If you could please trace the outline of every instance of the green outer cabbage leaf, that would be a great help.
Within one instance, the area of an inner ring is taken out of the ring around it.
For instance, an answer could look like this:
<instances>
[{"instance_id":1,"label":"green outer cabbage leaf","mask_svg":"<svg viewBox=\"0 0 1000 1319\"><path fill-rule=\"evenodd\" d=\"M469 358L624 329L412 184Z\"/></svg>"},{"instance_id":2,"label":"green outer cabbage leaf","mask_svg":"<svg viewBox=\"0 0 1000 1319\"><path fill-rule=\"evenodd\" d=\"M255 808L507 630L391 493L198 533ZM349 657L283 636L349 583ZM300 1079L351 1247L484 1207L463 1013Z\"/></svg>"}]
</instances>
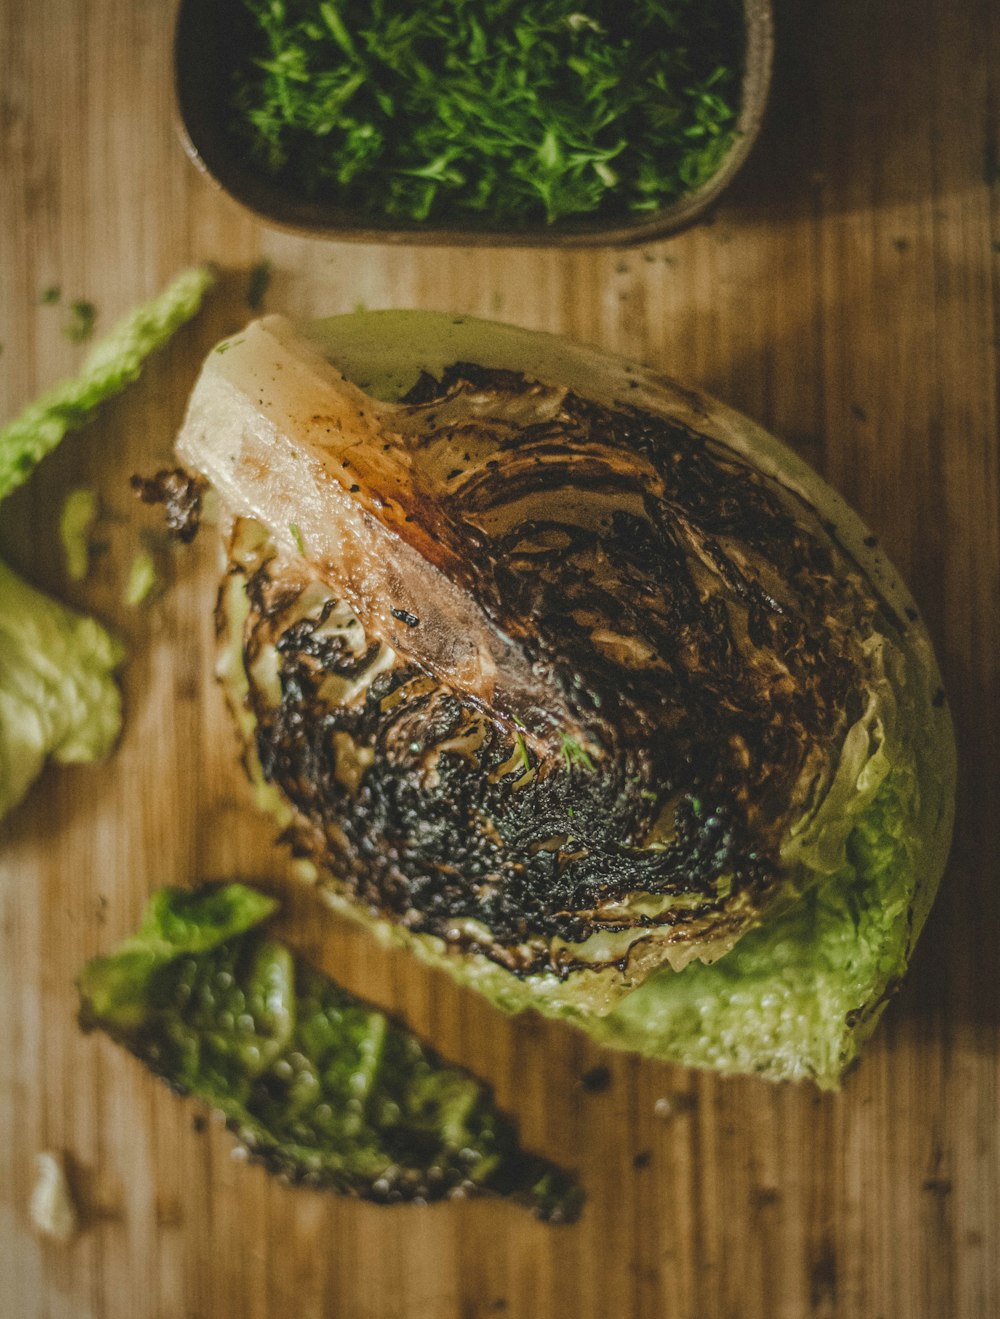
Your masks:
<instances>
[{"instance_id":1,"label":"green outer cabbage leaf","mask_svg":"<svg viewBox=\"0 0 1000 1319\"><path fill-rule=\"evenodd\" d=\"M812 1078L825 1088L834 1087L876 1023L908 961L913 941L913 864L917 843L910 805L914 788L912 769L900 765L892 771L849 836L845 866L776 919L749 933L724 958L710 966L691 964L682 974L659 973L630 995L606 1018L587 1022L588 1030L606 1043L669 1060L731 1072L753 1072L775 1079Z\"/></svg>"},{"instance_id":2,"label":"green outer cabbage leaf","mask_svg":"<svg viewBox=\"0 0 1000 1319\"><path fill-rule=\"evenodd\" d=\"M0 819L20 801L50 755L63 762L93 761L109 753L117 738L121 724L121 699L113 674L124 658L123 647L95 619L79 614L26 584L11 569L0 563ZM0 431L0 501L25 482L36 466L69 432L88 424L100 406L137 378L147 357L197 311L215 276L205 267L196 267L179 274L160 295L130 313L94 348L78 376L55 387Z\"/></svg>"},{"instance_id":3,"label":"green outer cabbage leaf","mask_svg":"<svg viewBox=\"0 0 1000 1319\"><path fill-rule=\"evenodd\" d=\"M192 891L164 889L153 898L139 932L111 955L90 961L79 979L83 1027L103 1029L179 1090L195 1094L219 1110L254 1157L289 1179L386 1202L436 1199L483 1190L510 1194L530 1204L541 1217L553 1221L575 1217L582 1199L573 1178L519 1148L515 1127L495 1108L489 1091L467 1072L446 1065L409 1032L294 957L288 949L256 928L275 910L275 901L238 883Z\"/></svg>"}]
</instances>

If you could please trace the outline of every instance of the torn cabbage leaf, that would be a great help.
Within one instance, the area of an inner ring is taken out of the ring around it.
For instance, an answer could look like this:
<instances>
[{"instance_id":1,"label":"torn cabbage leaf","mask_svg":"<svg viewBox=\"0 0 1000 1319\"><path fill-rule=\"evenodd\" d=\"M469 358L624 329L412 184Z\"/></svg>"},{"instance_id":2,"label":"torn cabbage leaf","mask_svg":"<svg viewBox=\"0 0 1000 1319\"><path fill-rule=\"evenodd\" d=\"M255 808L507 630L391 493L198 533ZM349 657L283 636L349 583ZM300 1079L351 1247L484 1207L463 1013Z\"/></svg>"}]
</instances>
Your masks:
<instances>
[{"instance_id":1,"label":"torn cabbage leaf","mask_svg":"<svg viewBox=\"0 0 1000 1319\"><path fill-rule=\"evenodd\" d=\"M111 955L90 961L79 980L84 1028L101 1028L179 1090L198 1096L219 1110L252 1156L286 1178L385 1203L434 1200L483 1191L508 1194L531 1205L539 1216L552 1222L576 1216L581 1197L573 1178L520 1148L514 1125L495 1108L490 1091L468 1072L449 1066L400 1025L291 955L290 949L258 930L277 905L272 899L237 883L191 891L164 889L153 898L140 931Z\"/></svg>"},{"instance_id":2,"label":"torn cabbage leaf","mask_svg":"<svg viewBox=\"0 0 1000 1319\"><path fill-rule=\"evenodd\" d=\"M110 752L121 726L121 698L113 673L124 657L123 647L94 619L74 611L28 585L0 561L0 817L20 800L41 770L48 755L63 763L97 760Z\"/></svg>"}]
</instances>

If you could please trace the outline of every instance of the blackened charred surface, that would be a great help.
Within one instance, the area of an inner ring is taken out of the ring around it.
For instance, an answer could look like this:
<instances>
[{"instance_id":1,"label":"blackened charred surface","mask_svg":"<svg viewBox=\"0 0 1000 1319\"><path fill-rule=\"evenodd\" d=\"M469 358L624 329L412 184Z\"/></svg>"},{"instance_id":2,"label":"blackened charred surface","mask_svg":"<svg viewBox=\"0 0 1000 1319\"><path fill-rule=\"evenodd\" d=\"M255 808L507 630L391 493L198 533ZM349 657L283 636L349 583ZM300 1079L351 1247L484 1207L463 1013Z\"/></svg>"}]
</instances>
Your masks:
<instances>
[{"instance_id":1,"label":"blackened charred surface","mask_svg":"<svg viewBox=\"0 0 1000 1319\"><path fill-rule=\"evenodd\" d=\"M792 803L807 749L844 734L848 700L877 607L853 565L825 538L814 514L797 508L766 478L717 444L669 420L623 406L611 410L566 392L558 396L518 374L460 363L445 370L436 394L425 376L408 399L425 420L413 422L424 450L446 441L457 416L470 415L493 428L491 440L502 461L481 462L441 498L444 511L465 536L479 603L515 641L609 759L637 747L644 787L694 790L734 809L757 836L769 821L771 835L758 841L772 851L786 823L777 803ZM542 421L524 423L525 400L537 400Z\"/></svg>"},{"instance_id":2,"label":"blackened charred surface","mask_svg":"<svg viewBox=\"0 0 1000 1319\"><path fill-rule=\"evenodd\" d=\"M737 831L723 806L713 814L699 801L681 803L676 842L658 853L634 848L654 820L661 796L638 790L640 762L626 757L597 771L578 763L540 776L531 757L474 710L413 667L399 663L366 679L380 655L378 646L353 651L341 637L320 633L333 605L328 601L313 617L287 622L297 612L268 561L251 576L247 592L254 601L244 638L244 652L253 658L271 644L279 658L280 701L275 705L251 677L250 697L256 719L256 754L266 778L278 786L300 815L295 844L348 886L362 904L413 929L486 954L520 975L548 969L565 975L577 965L571 957L553 958L546 941L580 942L598 930L618 927L593 915L599 904L637 890L685 896L692 904L669 917L676 927L725 910L715 888L720 868L737 870L745 883L765 887L769 876L739 860ZM362 679L362 696L349 703L329 702L322 694L329 675ZM342 763L345 736L370 762L358 784L345 781ZM269 607L275 596L286 601L282 612Z\"/></svg>"},{"instance_id":3,"label":"blackened charred surface","mask_svg":"<svg viewBox=\"0 0 1000 1319\"><path fill-rule=\"evenodd\" d=\"M360 656L356 655L345 637L339 634L323 635L320 630L337 602L328 600L316 618L306 618L291 626L277 639L276 646L279 654L295 656L299 661L312 660L321 672L334 673L346 677L356 676L368 668L379 651L379 643L371 642Z\"/></svg>"},{"instance_id":4,"label":"blackened charred surface","mask_svg":"<svg viewBox=\"0 0 1000 1319\"><path fill-rule=\"evenodd\" d=\"M723 447L669 420L622 406L612 410L506 373L458 363L437 382L423 376L409 396L408 446L452 477L435 496L465 565L464 584L584 729L589 749L562 759L526 747L470 702L407 662L324 635L325 615L296 616L300 584L268 562L247 581L252 610L243 649L253 658L268 643L277 647L281 695L276 704L251 684L261 765L301 814L300 843L373 911L460 946L479 950L520 974L549 969L564 975L579 965L558 941L577 945L599 931L660 928L678 942L735 937L754 922L778 884L778 849L818 777L830 770L848 726L862 714L856 691L880 605L854 565L825 535L815 515ZM351 701L329 700L330 674L359 680ZM345 772L345 738L357 772Z\"/></svg>"},{"instance_id":5,"label":"blackened charred surface","mask_svg":"<svg viewBox=\"0 0 1000 1319\"><path fill-rule=\"evenodd\" d=\"M140 501L150 505L163 504L167 528L184 543L190 543L196 535L200 525L203 498L208 484L204 478L179 467L174 469L162 469L149 479L134 474L129 482Z\"/></svg>"}]
</instances>

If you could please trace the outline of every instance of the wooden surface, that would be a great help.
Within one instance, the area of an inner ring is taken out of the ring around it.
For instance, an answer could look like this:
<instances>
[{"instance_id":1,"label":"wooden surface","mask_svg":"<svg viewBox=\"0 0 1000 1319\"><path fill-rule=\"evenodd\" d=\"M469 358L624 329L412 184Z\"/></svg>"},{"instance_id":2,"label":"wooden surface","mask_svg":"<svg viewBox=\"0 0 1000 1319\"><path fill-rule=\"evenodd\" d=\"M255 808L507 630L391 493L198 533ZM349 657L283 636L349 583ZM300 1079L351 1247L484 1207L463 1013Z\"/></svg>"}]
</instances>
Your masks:
<instances>
[{"instance_id":1,"label":"wooden surface","mask_svg":"<svg viewBox=\"0 0 1000 1319\"><path fill-rule=\"evenodd\" d=\"M107 767L52 770L0 829L0 1314L5 1319L225 1319L559 1317L992 1319L1000 1313L1000 989L1000 872L997 865L1000 578L996 339L1000 306L1000 14L993 0L781 0L775 94L764 137L712 225L644 250L557 253L343 247L271 234L214 191L184 160L172 128L167 7L158 0L1 0L0 26L0 412L8 414L79 360L61 333L65 310L37 304L46 285L96 302L104 326L192 259L214 258L230 273L210 309L86 435L67 444L3 512L2 552L40 584L96 609L130 641L125 738ZM106 1041L77 1033L73 979L83 961L133 930L147 894L161 884L240 875L284 886L288 866L248 804L211 669L212 546L175 557L172 586L152 612L120 605L121 570L154 523L131 506L125 478L165 456L199 357L245 317L246 271L264 253L275 262L269 307L304 314L405 305L473 312L560 331L645 358L716 393L784 435L857 505L911 581L938 645L955 711L963 767L958 832L951 866L908 982L840 1096L701 1075L609 1054L553 1024L502 1018L481 1001L320 915L305 895L292 900L291 936L333 973L399 1012L452 1056L490 1078L531 1145L579 1169L590 1198L579 1226L552 1230L504 1203L385 1210L285 1188L231 1157L232 1141ZM36 1151L65 1149L88 1228L68 1249L37 1241L26 1216ZM82 589L66 584L53 531L61 494L80 481L99 486L110 548ZM598 1063L610 1068L610 1088L589 1094L578 1079Z\"/></svg>"}]
</instances>

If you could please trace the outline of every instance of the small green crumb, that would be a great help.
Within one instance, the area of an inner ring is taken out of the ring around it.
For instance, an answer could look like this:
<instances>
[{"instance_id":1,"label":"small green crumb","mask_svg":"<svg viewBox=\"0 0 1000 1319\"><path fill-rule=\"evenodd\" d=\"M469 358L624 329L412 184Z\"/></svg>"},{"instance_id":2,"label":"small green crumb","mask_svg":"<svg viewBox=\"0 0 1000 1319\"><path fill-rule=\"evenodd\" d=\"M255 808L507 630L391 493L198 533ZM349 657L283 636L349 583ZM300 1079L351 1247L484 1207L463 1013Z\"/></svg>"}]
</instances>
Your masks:
<instances>
[{"instance_id":1,"label":"small green crumb","mask_svg":"<svg viewBox=\"0 0 1000 1319\"><path fill-rule=\"evenodd\" d=\"M40 295L39 302L42 305L57 305L61 299L61 288L57 285L51 285L44 289Z\"/></svg>"},{"instance_id":2,"label":"small green crumb","mask_svg":"<svg viewBox=\"0 0 1000 1319\"><path fill-rule=\"evenodd\" d=\"M59 523L59 535L65 558L66 572L71 581L83 581L89 572L89 544L90 534L98 512L98 502L95 492L86 488L78 488L69 492L64 500Z\"/></svg>"},{"instance_id":3,"label":"small green crumb","mask_svg":"<svg viewBox=\"0 0 1000 1319\"><path fill-rule=\"evenodd\" d=\"M289 532L300 554L305 555L304 543L300 529L296 523L291 523L288 527Z\"/></svg>"},{"instance_id":4,"label":"small green crumb","mask_svg":"<svg viewBox=\"0 0 1000 1319\"><path fill-rule=\"evenodd\" d=\"M156 584L157 576L154 558L150 551L143 549L136 553L132 560L122 597L123 603L129 606L136 607L145 602Z\"/></svg>"},{"instance_id":5,"label":"small green crumb","mask_svg":"<svg viewBox=\"0 0 1000 1319\"><path fill-rule=\"evenodd\" d=\"M262 309L272 276L273 265L270 259L264 258L252 267L249 276L246 299L248 307L256 312Z\"/></svg>"},{"instance_id":6,"label":"small green crumb","mask_svg":"<svg viewBox=\"0 0 1000 1319\"><path fill-rule=\"evenodd\" d=\"M70 314L71 318L64 328L65 335L72 343L79 344L84 343L92 337L95 328L97 317L97 310L93 303L85 300L76 300L70 306Z\"/></svg>"}]
</instances>

